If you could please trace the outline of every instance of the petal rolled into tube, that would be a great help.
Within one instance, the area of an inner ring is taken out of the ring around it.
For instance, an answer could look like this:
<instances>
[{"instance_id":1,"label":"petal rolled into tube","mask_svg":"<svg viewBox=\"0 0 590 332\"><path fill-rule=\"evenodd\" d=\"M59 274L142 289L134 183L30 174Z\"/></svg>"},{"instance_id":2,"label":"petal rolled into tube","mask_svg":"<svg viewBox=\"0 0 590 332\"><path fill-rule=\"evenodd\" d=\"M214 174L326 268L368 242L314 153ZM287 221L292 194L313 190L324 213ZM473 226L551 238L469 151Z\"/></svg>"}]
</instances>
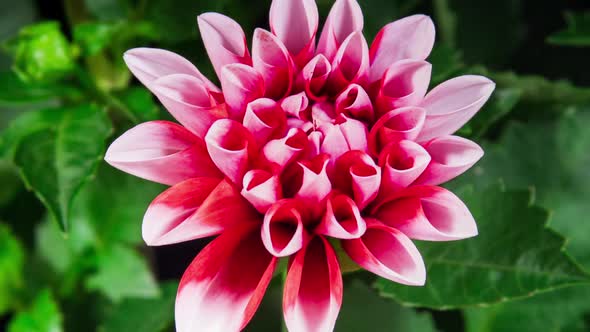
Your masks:
<instances>
[{"instance_id":1,"label":"petal rolled into tube","mask_svg":"<svg viewBox=\"0 0 590 332\"><path fill-rule=\"evenodd\" d=\"M363 236L357 239L347 240L342 241L342 246L345 251L352 260L365 269L382 277L402 284L414 286L420 286L424 285L426 277L426 272L423 260L418 250L409 238L400 231L394 228L387 226L376 220L372 219L367 219L367 229Z\"/></svg>"},{"instance_id":2,"label":"petal rolled into tube","mask_svg":"<svg viewBox=\"0 0 590 332\"><path fill-rule=\"evenodd\" d=\"M371 46L370 51L371 67L370 71L369 82L375 82L382 78L386 70L395 62L405 59L423 60L427 58L431 51L434 44L435 36L435 27L430 17L423 15L413 15L398 20L388 24L381 29L376 36Z\"/></svg>"},{"instance_id":3,"label":"petal rolled into tube","mask_svg":"<svg viewBox=\"0 0 590 332\"><path fill-rule=\"evenodd\" d=\"M249 66L241 64L231 64L223 67L221 71L221 75L220 79L230 118L241 121L246 110L247 105L251 102L263 96L265 90L263 77L253 68Z\"/></svg>"},{"instance_id":4,"label":"petal rolled into tube","mask_svg":"<svg viewBox=\"0 0 590 332\"><path fill-rule=\"evenodd\" d=\"M401 231L412 239L432 241L446 241L464 239L477 235L477 226L469 210L459 198L449 191L443 188L434 186L412 186L387 199L374 208L372 215L384 223Z\"/></svg>"},{"instance_id":5,"label":"petal rolled into tube","mask_svg":"<svg viewBox=\"0 0 590 332\"><path fill-rule=\"evenodd\" d=\"M248 200L260 213L265 213L270 206L282 198L281 186L278 177L267 171L258 169L251 170L246 173L243 180L243 188L241 192L242 196Z\"/></svg>"},{"instance_id":6,"label":"petal rolled into tube","mask_svg":"<svg viewBox=\"0 0 590 332\"><path fill-rule=\"evenodd\" d=\"M420 144L407 140L403 140L396 144L391 144L386 146L381 153L379 160L379 164L382 170L381 194L386 195L407 187L420 177L428 166L431 160L431 155Z\"/></svg>"},{"instance_id":7,"label":"petal rolled into tube","mask_svg":"<svg viewBox=\"0 0 590 332\"><path fill-rule=\"evenodd\" d=\"M315 101L323 101L329 98L325 95L325 91L332 68L330 63L323 55L319 54L309 61L304 67L298 75L296 82L297 90L303 90L309 98Z\"/></svg>"},{"instance_id":8,"label":"petal rolled into tube","mask_svg":"<svg viewBox=\"0 0 590 332\"><path fill-rule=\"evenodd\" d=\"M252 64L245 35L239 24L232 19L219 13L210 12L199 15L197 19L199 30L208 55L211 62L217 75L221 80L221 70L226 65L240 63L248 65Z\"/></svg>"},{"instance_id":9,"label":"petal rolled into tube","mask_svg":"<svg viewBox=\"0 0 590 332\"><path fill-rule=\"evenodd\" d=\"M301 129L291 128L283 138L271 140L263 147L262 152L264 159L269 163L271 168L278 172L282 170L285 166L298 157L305 153L308 145L308 140L306 135Z\"/></svg>"},{"instance_id":10,"label":"petal rolled into tube","mask_svg":"<svg viewBox=\"0 0 590 332\"><path fill-rule=\"evenodd\" d=\"M282 42L289 51L297 65L301 67L313 56L315 48L315 38L319 22L319 18L317 6L314 0L273 0L271 5L269 18L271 30Z\"/></svg>"},{"instance_id":11,"label":"petal rolled into tube","mask_svg":"<svg viewBox=\"0 0 590 332\"><path fill-rule=\"evenodd\" d=\"M286 117L284 113L277 103L274 100L266 98L260 98L249 103L247 107L243 122L244 126L251 132L259 146L263 146L269 139L280 137L284 134L286 125Z\"/></svg>"},{"instance_id":12,"label":"petal rolled into tube","mask_svg":"<svg viewBox=\"0 0 590 332\"><path fill-rule=\"evenodd\" d=\"M263 29L258 28L254 31L252 50L253 67L261 74L264 80L266 97L277 99L284 97L291 89L293 82L294 64L288 51L279 39L271 33Z\"/></svg>"},{"instance_id":13,"label":"petal rolled into tube","mask_svg":"<svg viewBox=\"0 0 590 332\"><path fill-rule=\"evenodd\" d=\"M204 248L192 262L185 272L180 282L175 303L175 310L176 332L191 332L196 330L217 332L236 331L243 329L253 316L259 305L276 268L277 259L270 254L263 245L257 228L240 228L225 232Z\"/></svg>"},{"instance_id":14,"label":"petal rolled into tube","mask_svg":"<svg viewBox=\"0 0 590 332\"><path fill-rule=\"evenodd\" d=\"M299 93L289 96L283 99L280 103L281 108L288 116L300 119L302 118L309 105L309 101L304 91Z\"/></svg>"},{"instance_id":15,"label":"petal rolled into tube","mask_svg":"<svg viewBox=\"0 0 590 332\"><path fill-rule=\"evenodd\" d=\"M203 138L212 123L221 118L227 118L227 111L223 105L216 105L210 94L200 80L193 76L185 74L172 74L152 81L151 89L166 108L183 126L195 133L198 137Z\"/></svg>"},{"instance_id":16,"label":"petal rolled into tube","mask_svg":"<svg viewBox=\"0 0 590 332\"><path fill-rule=\"evenodd\" d=\"M346 88L349 84L354 83L361 85L365 85L369 71L369 56L368 45L361 31L357 31L349 35L344 41L340 47L333 60L331 66L330 85L329 89L331 94L336 95Z\"/></svg>"},{"instance_id":17,"label":"petal rolled into tube","mask_svg":"<svg viewBox=\"0 0 590 332\"><path fill-rule=\"evenodd\" d=\"M258 219L256 212L250 205L228 181L215 178L207 178L201 177L186 180L168 189L155 198L148 208L143 218L142 233L144 241L149 245L156 246L182 242L218 234L237 224L255 223Z\"/></svg>"},{"instance_id":18,"label":"petal rolled into tube","mask_svg":"<svg viewBox=\"0 0 590 332\"><path fill-rule=\"evenodd\" d=\"M480 146L470 140L456 136L442 136L434 139L424 144L424 148L433 159L420 177L416 180L415 184L436 185L443 183L450 180L463 173L474 165L483 156L484 152Z\"/></svg>"},{"instance_id":19,"label":"petal rolled into tube","mask_svg":"<svg viewBox=\"0 0 590 332\"><path fill-rule=\"evenodd\" d=\"M345 195L336 193L329 196L326 202L326 211L320 223L315 230L316 234L321 234L336 238L345 239L349 239L358 238L363 235L366 229L366 224L360 213L359 209L353 200Z\"/></svg>"},{"instance_id":20,"label":"petal rolled into tube","mask_svg":"<svg viewBox=\"0 0 590 332\"><path fill-rule=\"evenodd\" d=\"M361 151L353 150L346 153L336 160L331 176L333 181L334 188L352 197L361 210L369 204L378 194L381 180L381 169L377 166L369 155Z\"/></svg>"},{"instance_id":21,"label":"petal rolled into tube","mask_svg":"<svg viewBox=\"0 0 590 332\"><path fill-rule=\"evenodd\" d=\"M389 143L404 140L415 140L419 135L423 129L426 116L426 110L419 107L403 107L389 112L382 116L374 125L369 133L368 140L369 150L373 156L378 156L383 148Z\"/></svg>"},{"instance_id":22,"label":"petal rolled into tube","mask_svg":"<svg viewBox=\"0 0 590 332\"><path fill-rule=\"evenodd\" d=\"M172 185L193 177L208 177L221 178L222 175L208 155L204 142L180 125L166 121L152 121L140 124L130 129L112 143L106 152L105 159L110 165L125 172L152 181Z\"/></svg>"},{"instance_id":23,"label":"petal rolled into tube","mask_svg":"<svg viewBox=\"0 0 590 332\"><path fill-rule=\"evenodd\" d=\"M452 134L464 125L467 121L473 117L489 98L495 87L495 83L485 77L476 75L464 75L446 81L440 84L430 91L425 97L420 106L426 109L426 119L423 131L416 140L423 142L439 136Z\"/></svg>"},{"instance_id":24,"label":"petal rolled into tube","mask_svg":"<svg viewBox=\"0 0 590 332\"><path fill-rule=\"evenodd\" d=\"M215 121L205 136L205 143L209 154L214 164L236 185L241 186L244 174L252 167L257 155L256 144L252 135L244 126L234 120L226 119Z\"/></svg>"},{"instance_id":25,"label":"petal rolled into tube","mask_svg":"<svg viewBox=\"0 0 590 332\"><path fill-rule=\"evenodd\" d=\"M265 214L261 230L262 240L268 252L277 257L282 257L289 256L300 250L304 245L308 235L303 225L302 217L296 206L296 201L287 199L278 202L271 206Z\"/></svg>"},{"instance_id":26,"label":"petal rolled into tube","mask_svg":"<svg viewBox=\"0 0 590 332\"><path fill-rule=\"evenodd\" d=\"M331 61L342 44L347 37L354 32L363 30L363 15L360 6L356 0L337 0L333 5L326 20L318 43L317 54L323 54L327 59Z\"/></svg>"},{"instance_id":27,"label":"petal rolled into tube","mask_svg":"<svg viewBox=\"0 0 590 332\"><path fill-rule=\"evenodd\" d=\"M371 100L366 91L358 84L351 84L337 97L335 103L336 113L346 115L347 117L369 123L373 121L374 117L374 112Z\"/></svg>"},{"instance_id":28,"label":"petal rolled into tube","mask_svg":"<svg viewBox=\"0 0 590 332\"><path fill-rule=\"evenodd\" d=\"M343 288L341 272L336 255L328 241L321 236L315 236L307 246L296 254L290 263L283 293L283 311L287 328L292 332L310 332L333 331L342 301Z\"/></svg>"}]
</instances>

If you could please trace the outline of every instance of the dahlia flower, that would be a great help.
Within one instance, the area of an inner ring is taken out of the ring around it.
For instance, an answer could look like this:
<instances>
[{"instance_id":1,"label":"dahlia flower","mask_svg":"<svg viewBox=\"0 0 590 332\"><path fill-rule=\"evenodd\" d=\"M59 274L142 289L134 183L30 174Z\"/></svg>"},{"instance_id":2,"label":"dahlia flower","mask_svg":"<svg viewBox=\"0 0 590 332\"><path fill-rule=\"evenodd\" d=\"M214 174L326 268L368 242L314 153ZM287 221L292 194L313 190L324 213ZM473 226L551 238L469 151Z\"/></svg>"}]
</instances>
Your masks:
<instances>
[{"instance_id":1,"label":"dahlia flower","mask_svg":"<svg viewBox=\"0 0 590 332\"><path fill-rule=\"evenodd\" d=\"M113 166L135 176L172 186L153 200L143 219L142 233L146 244L156 246L219 235L197 255L182 277L177 294L175 314L177 331L238 331L245 327L255 312L272 277L278 270L281 257L288 261L283 296L284 319L289 331L333 331L343 297L342 268L345 260L392 281L412 286L424 285L426 276L424 263L412 240L443 241L463 239L477 235L476 223L465 205L451 192L438 186L464 172L484 155L480 146L453 134L481 108L496 85L485 77L468 75L451 79L428 91L432 65L425 60L433 47L435 32L432 20L423 14L407 17L386 25L369 46L362 33L363 16L356 0L336 0L317 42L318 12L314 0L273 0L270 10L270 31L259 28L254 31L251 52L239 24L218 12L198 15L198 25L206 49L222 87L216 86L185 58L162 49L135 48L123 55L130 70L160 101L179 123L156 120L135 126L112 143L104 158Z\"/></svg>"}]
</instances>

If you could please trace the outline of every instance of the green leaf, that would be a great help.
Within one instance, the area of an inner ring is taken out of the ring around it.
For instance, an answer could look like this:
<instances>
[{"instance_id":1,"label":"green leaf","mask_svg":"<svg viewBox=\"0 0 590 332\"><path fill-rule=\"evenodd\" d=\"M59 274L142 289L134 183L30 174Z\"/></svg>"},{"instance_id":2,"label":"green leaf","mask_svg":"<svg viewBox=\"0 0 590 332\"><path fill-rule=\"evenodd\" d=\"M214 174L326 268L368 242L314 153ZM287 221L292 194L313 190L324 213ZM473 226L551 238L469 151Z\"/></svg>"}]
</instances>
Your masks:
<instances>
[{"instance_id":1,"label":"green leaf","mask_svg":"<svg viewBox=\"0 0 590 332\"><path fill-rule=\"evenodd\" d=\"M152 94L146 89L142 87L132 87L121 92L118 96L127 107L133 113L142 121L149 121L158 119L160 111L160 109L154 101Z\"/></svg>"},{"instance_id":2,"label":"green leaf","mask_svg":"<svg viewBox=\"0 0 590 332\"><path fill-rule=\"evenodd\" d=\"M573 46L590 46L590 11L582 12L582 13L566 12L564 16L568 27L551 35L547 38L547 42L554 45Z\"/></svg>"},{"instance_id":3,"label":"green leaf","mask_svg":"<svg viewBox=\"0 0 590 332\"><path fill-rule=\"evenodd\" d=\"M13 318L8 327L8 332L59 332L63 331L62 323L63 319L58 306L55 300L48 289L38 295L30 309L26 311L21 312Z\"/></svg>"},{"instance_id":4,"label":"green leaf","mask_svg":"<svg viewBox=\"0 0 590 332\"><path fill-rule=\"evenodd\" d=\"M480 138L487 132L489 128L503 118L514 109L521 97L522 91L516 88L502 88L495 91L482 109L468 123L470 129L469 138Z\"/></svg>"},{"instance_id":5,"label":"green leaf","mask_svg":"<svg viewBox=\"0 0 590 332\"><path fill-rule=\"evenodd\" d=\"M435 47L427 60L432 64L432 69L431 88L455 75L463 66L460 54L452 48L444 44L442 44Z\"/></svg>"},{"instance_id":6,"label":"green leaf","mask_svg":"<svg viewBox=\"0 0 590 332\"><path fill-rule=\"evenodd\" d=\"M22 278L25 255L24 250L21 244L8 228L6 225L0 224L0 316L13 307L17 299L18 291L23 285Z\"/></svg>"},{"instance_id":7,"label":"green leaf","mask_svg":"<svg viewBox=\"0 0 590 332\"><path fill-rule=\"evenodd\" d=\"M121 246L113 246L98 253L97 260L97 273L86 279L85 284L88 289L100 291L113 301L117 302L126 297L151 298L159 295L160 291L156 282L144 259L132 249Z\"/></svg>"},{"instance_id":8,"label":"green leaf","mask_svg":"<svg viewBox=\"0 0 590 332\"><path fill-rule=\"evenodd\" d=\"M160 297L149 299L136 299L129 298L122 301L112 309L112 313L106 320L99 329L100 332L126 332L131 331L154 332L160 332L174 324L174 306L178 282L168 282L162 285L162 293Z\"/></svg>"},{"instance_id":9,"label":"green leaf","mask_svg":"<svg viewBox=\"0 0 590 332\"><path fill-rule=\"evenodd\" d=\"M86 22L76 25L74 28L73 34L74 40L81 48L84 54L89 56L97 54L109 44L117 31L117 26L112 24L101 22Z\"/></svg>"},{"instance_id":10,"label":"green leaf","mask_svg":"<svg viewBox=\"0 0 590 332\"><path fill-rule=\"evenodd\" d=\"M81 185L91 176L104 152L104 145L112 130L110 122L103 110L91 105L85 105L68 110L56 127L41 130L29 135L20 142L15 155L15 162L18 167L25 182L36 194L45 205L62 230L67 231L71 202Z\"/></svg>"},{"instance_id":11,"label":"green leaf","mask_svg":"<svg viewBox=\"0 0 590 332\"><path fill-rule=\"evenodd\" d=\"M90 13L99 19L104 20L116 20L125 18L130 10L129 1L125 0L83 0L84 4Z\"/></svg>"},{"instance_id":12,"label":"green leaf","mask_svg":"<svg viewBox=\"0 0 590 332\"><path fill-rule=\"evenodd\" d=\"M72 87L62 84L57 83L49 84L41 84L33 82L24 82L13 72L6 71L4 72L0 72L0 103L12 105L17 104L27 104L44 102L56 100L57 98L66 96L69 98L79 98L80 94L78 90Z\"/></svg>"},{"instance_id":13,"label":"green leaf","mask_svg":"<svg viewBox=\"0 0 590 332\"><path fill-rule=\"evenodd\" d=\"M2 185L2 190L0 190L0 208L4 206L9 203L22 188L22 183L19 178L16 170L12 164L5 160L0 159L0 182Z\"/></svg>"},{"instance_id":14,"label":"green leaf","mask_svg":"<svg viewBox=\"0 0 590 332\"><path fill-rule=\"evenodd\" d=\"M392 297L401 302L410 305L444 309L494 303L528 296L568 285L585 283L590 280L589 276L576 265L563 251L565 239L546 227L549 214L546 210L533 205L530 193L526 191L504 191L494 185L485 190L470 191L462 196L478 224L479 234L476 238L453 242L419 242L418 246L427 266L427 278L426 285L422 287L409 287L381 279L375 283L382 295Z\"/></svg>"}]
</instances>

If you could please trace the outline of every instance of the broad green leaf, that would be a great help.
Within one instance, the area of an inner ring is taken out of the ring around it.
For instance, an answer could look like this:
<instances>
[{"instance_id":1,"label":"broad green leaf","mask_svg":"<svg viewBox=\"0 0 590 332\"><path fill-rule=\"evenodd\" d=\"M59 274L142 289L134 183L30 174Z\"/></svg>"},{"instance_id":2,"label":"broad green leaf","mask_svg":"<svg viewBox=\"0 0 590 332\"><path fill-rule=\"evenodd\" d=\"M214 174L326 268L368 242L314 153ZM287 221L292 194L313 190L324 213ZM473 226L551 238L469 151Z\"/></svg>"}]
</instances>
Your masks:
<instances>
[{"instance_id":1,"label":"broad green leaf","mask_svg":"<svg viewBox=\"0 0 590 332\"><path fill-rule=\"evenodd\" d=\"M21 141L15 154L15 161L26 183L46 206L52 216L63 230L67 232L71 202L80 187L92 174L105 149L104 145L112 130L110 122L103 110L91 105L85 105L68 110L55 128L44 129L29 135Z\"/></svg>"},{"instance_id":2,"label":"broad green leaf","mask_svg":"<svg viewBox=\"0 0 590 332\"><path fill-rule=\"evenodd\" d=\"M410 287L394 283L384 279L378 280L376 284L382 295L392 297L401 302L410 305L444 309L494 303L530 296L536 293L570 285L586 283L590 281L590 277L575 264L563 250L565 239L546 227L549 215L548 211L533 205L530 193L526 191L504 191L494 185L487 189L467 192L461 195L478 223L479 235L471 239L452 242L419 242L418 246L427 267L427 276L426 285L422 287Z\"/></svg>"},{"instance_id":3,"label":"broad green leaf","mask_svg":"<svg viewBox=\"0 0 590 332\"><path fill-rule=\"evenodd\" d=\"M463 66L460 53L454 49L444 44L435 46L428 59L428 60L432 65L432 69L431 88L444 81L456 75Z\"/></svg>"},{"instance_id":4,"label":"broad green leaf","mask_svg":"<svg viewBox=\"0 0 590 332\"><path fill-rule=\"evenodd\" d=\"M75 26L73 33L74 40L81 48L83 53L89 56L98 54L102 50L110 43L111 43L114 36L118 29L116 25L102 22L85 22Z\"/></svg>"},{"instance_id":5,"label":"broad green leaf","mask_svg":"<svg viewBox=\"0 0 590 332\"><path fill-rule=\"evenodd\" d=\"M24 82L13 72L5 71L0 73L0 104L12 106L35 103L48 102L56 102L57 98L66 96L72 99L81 98L80 93L76 88L66 85L58 83L49 84L29 83Z\"/></svg>"},{"instance_id":6,"label":"broad green leaf","mask_svg":"<svg viewBox=\"0 0 590 332\"><path fill-rule=\"evenodd\" d=\"M86 286L89 290L100 291L113 301L117 302L126 297L150 298L158 296L160 293L158 286L144 258L137 253L132 249L121 246L114 246L109 248L104 248L97 256L97 272L84 281Z\"/></svg>"},{"instance_id":7,"label":"broad green leaf","mask_svg":"<svg viewBox=\"0 0 590 332\"><path fill-rule=\"evenodd\" d=\"M0 224L0 316L14 306L17 294L19 289L24 286L22 283L22 278L25 255L24 250L21 244L18 240L5 225Z\"/></svg>"},{"instance_id":8,"label":"broad green leaf","mask_svg":"<svg viewBox=\"0 0 590 332\"><path fill-rule=\"evenodd\" d=\"M145 299L129 298L122 301L112 309L112 313L99 328L99 332L126 332L131 331L154 332L160 332L165 329L174 325L174 306L178 282L168 282L162 285L162 294L156 298Z\"/></svg>"},{"instance_id":9,"label":"broad green leaf","mask_svg":"<svg viewBox=\"0 0 590 332\"><path fill-rule=\"evenodd\" d=\"M49 290L45 290L38 295L31 308L28 309L17 314L8 325L8 332L59 332L63 331L62 315L56 302Z\"/></svg>"},{"instance_id":10,"label":"broad green leaf","mask_svg":"<svg viewBox=\"0 0 590 332\"><path fill-rule=\"evenodd\" d=\"M0 190L0 207L4 206L10 202L22 187L22 183L19 178L17 171L12 164L5 160L0 159L0 182L2 185L2 190Z\"/></svg>"},{"instance_id":11,"label":"broad green leaf","mask_svg":"<svg viewBox=\"0 0 590 332\"><path fill-rule=\"evenodd\" d=\"M547 42L551 44L569 46L590 46L590 11L578 13L570 12L565 12L565 19L568 27L551 35L547 38Z\"/></svg>"},{"instance_id":12,"label":"broad green leaf","mask_svg":"<svg viewBox=\"0 0 590 332\"><path fill-rule=\"evenodd\" d=\"M146 89L142 87L132 87L125 90L118 95L121 100L128 108L134 114L142 121L146 121L155 120L159 118L160 109L154 101L152 94Z\"/></svg>"},{"instance_id":13,"label":"broad green leaf","mask_svg":"<svg viewBox=\"0 0 590 332\"><path fill-rule=\"evenodd\" d=\"M495 91L485 105L467 124L469 127L470 131L468 135L471 138L481 138L488 130L492 126L504 117L514 109L521 97L522 93L520 89L514 88L502 88Z\"/></svg>"}]
</instances>

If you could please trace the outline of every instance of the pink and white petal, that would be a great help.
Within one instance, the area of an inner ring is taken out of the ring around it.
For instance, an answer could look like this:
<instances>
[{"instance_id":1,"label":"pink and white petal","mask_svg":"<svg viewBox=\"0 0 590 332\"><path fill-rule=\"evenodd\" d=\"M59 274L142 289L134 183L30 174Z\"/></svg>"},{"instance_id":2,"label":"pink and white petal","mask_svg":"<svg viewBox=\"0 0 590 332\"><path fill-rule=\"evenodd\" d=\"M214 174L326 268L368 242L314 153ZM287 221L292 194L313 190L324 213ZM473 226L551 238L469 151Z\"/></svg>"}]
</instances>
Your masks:
<instances>
[{"instance_id":1,"label":"pink and white petal","mask_svg":"<svg viewBox=\"0 0 590 332\"><path fill-rule=\"evenodd\" d=\"M365 85L369 71L369 52L367 43L361 31L357 31L349 35L344 41L337 52L331 65L332 71L330 77L330 81L329 92L334 95L338 94L346 88L349 84L354 83L361 85Z\"/></svg>"},{"instance_id":2,"label":"pink and white petal","mask_svg":"<svg viewBox=\"0 0 590 332\"><path fill-rule=\"evenodd\" d=\"M485 77L476 75L465 75L451 79L440 84L430 91L426 96L420 106L426 109L426 119L423 130L419 136L418 141L423 142L439 136L448 135L453 133L460 128L470 119L471 119L490 97L495 88L495 83Z\"/></svg>"},{"instance_id":3,"label":"pink and white petal","mask_svg":"<svg viewBox=\"0 0 590 332\"><path fill-rule=\"evenodd\" d=\"M271 30L282 42L290 52L298 66L303 66L313 55L315 47L315 36L318 28L319 18L317 6L314 0L273 0L271 5L269 18Z\"/></svg>"},{"instance_id":4,"label":"pink and white petal","mask_svg":"<svg viewBox=\"0 0 590 332\"><path fill-rule=\"evenodd\" d=\"M251 170L246 173L243 180L243 188L241 192L242 196L248 200L260 213L266 213L266 212L270 206L282 198L282 191L280 182L278 176L264 170L257 169L255 170Z\"/></svg>"},{"instance_id":5,"label":"pink and white petal","mask_svg":"<svg viewBox=\"0 0 590 332\"><path fill-rule=\"evenodd\" d=\"M333 5L327 18L321 34L316 54L324 54L329 61L333 59L340 46L349 35L357 31L362 31L364 22L361 8L356 0L337 0Z\"/></svg>"},{"instance_id":6,"label":"pink and white petal","mask_svg":"<svg viewBox=\"0 0 590 332\"><path fill-rule=\"evenodd\" d=\"M194 177L208 177L221 178L222 175L208 155L204 142L180 125L166 121L153 121L143 123L132 128L115 140L109 147L105 155L105 160L112 166L130 174L152 181L168 185L172 185Z\"/></svg>"},{"instance_id":7,"label":"pink and white petal","mask_svg":"<svg viewBox=\"0 0 590 332\"><path fill-rule=\"evenodd\" d=\"M413 15L398 20L388 24L381 29L375 38L371 46L370 51L371 66L369 82L375 82L382 78L386 70L395 62L405 59L423 60L427 58L434 44L435 36L435 27L430 17L423 15Z\"/></svg>"},{"instance_id":8,"label":"pink and white petal","mask_svg":"<svg viewBox=\"0 0 590 332\"><path fill-rule=\"evenodd\" d=\"M392 281L411 286L420 286L424 285L426 277L426 272L423 260L418 250L409 238L397 229L385 225L374 219L367 219L367 229L364 235L358 239L346 240L342 241L342 247L351 259L356 263L365 269L375 274Z\"/></svg>"},{"instance_id":9,"label":"pink and white petal","mask_svg":"<svg viewBox=\"0 0 590 332\"><path fill-rule=\"evenodd\" d=\"M345 153L350 150L347 139L339 126L328 122L320 124L319 131L323 134L323 139L320 146L320 152L324 153L330 156L331 161L334 162L338 158Z\"/></svg>"},{"instance_id":10,"label":"pink and white petal","mask_svg":"<svg viewBox=\"0 0 590 332\"><path fill-rule=\"evenodd\" d=\"M300 250L308 239L308 234L304 227L302 217L297 208L297 203L293 200L286 199L277 202L271 206L265 214L261 230L261 236L264 244L269 253L276 257L285 257L293 254Z\"/></svg>"},{"instance_id":11,"label":"pink and white petal","mask_svg":"<svg viewBox=\"0 0 590 332\"><path fill-rule=\"evenodd\" d=\"M291 128L283 138L271 140L263 147L262 152L264 159L275 172L279 172L290 163L305 153L308 147L308 140L306 135L301 129Z\"/></svg>"},{"instance_id":12,"label":"pink and white petal","mask_svg":"<svg viewBox=\"0 0 590 332\"><path fill-rule=\"evenodd\" d=\"M336 160L333 170L331 173L332 181L334 188L354 198L357 205L361 210L369 204L376 197L379 192L381 177L381 168L377 166L369 155L362 151L354 150L346 153Z\"/></svg>"},{"instance_id":13,"label":"pink and white petal","mask_svg":"<svg viewBox=\"0 0 590 332\"><path fill-rule=\"evenodd\" d=\"M271 33L263 29L258 28L254 31L252 50L252 55L253 67L262 75L265 85L265 96L269 98L279 99L285 96L291 89L293 82L293 77L295 68L289 52L279 39Z\"/></svg>"},{"instance_id":14,"label":"pink and white petal","mask_svg":"<svg viewBox=\"0 0 590 332\"><path fill-rule=\"evenodd\" d=\"M379 164L382 168L381 195L387 195L407 187L420 177L431 161L431 157L427 151L420 144L407 140L403 140L399 142L387 145L381 153L379 160Z\"/></svg>"},{"instance_id":15,"label":"pink and white petal","mask_svg":"<svg viewBox=\"0 0 590 332\"><path fill-rule=\"evenodd\" d=\"M304 91L300 93L288 96L281 101L280 105L282 109L288 116L300 119L302 118L303 114L307 109L309 105L309 101Z\"/></svg>"},{"instance_id":16,"label":"pink and white petal","mask_svg":"<svg viewBox=\"0 0 590 332\"><path fill-rule=\"evenodd\" d=\"M477 226L473 217L463 202L451 192L443 188L434 186L411 186L375 207L372 215L383 222L401 231L412 239L432 241L448 241L469 238L477 235Z\"/></svg>"},{"instance_id":17,"label":"pink and white petal","mask_svg":"<svg viewBox=\"0 0 590 332\"><path fill-rule=\"evenodd\" d=\"M327 98L325 91L332 68L330 62L322 54L318 54L305 65L298 75L296 82L296 87L298 91L304 91L310 99L319 102L326 100Z\"/></svg>"},{"instance_id":18,"label":"pink and white petal","mask_svg":"<svg viewBox=\"0 0 590 332\"><path fill-rule=\"evenodd\" d=\"M363 235L366 229L366 224L360 213L359 209L353 200L346 195L335 193L328 197L326 204L326 211L320 223L315 229L315 233L342 239L351 239L358 238Z\"/></svg>"},{"instance_id":19,"label":"pink and white petal","mask_svg":"<svg viewBox=\"0 0 590 332\"><path fill-rule=\"evenodd\" d=\"M222 119L215 122L208 131L205 137L205 143L209 154L214 164L236 185L241 186L244 174L252 167L257 158L256 144L253 136L243 125L233 120L227 119Z\"/></svg>"},{"instance_id":20,"label":"pink and white petal","mask_svg":"<svg viewBox=\"0 0 590 332\"><path fill-rule=\"evenodd\" d=\"M340 130L346 140L350 150L358 150L364 152L368 152L368 135L367 126L362 122L356 119L350 118L343 114L340 114L336 119L337 122L339 122L337 126Z\"/></svg>"},{"instance_id":21,"label":"pink and white petal","mask_svg":"<svg viewBox=\"0 0 590 332\"><path fill-rule=\"evenodd\" d=\"M148 208L143 218L142 233L144 241L150 246L157 246L187 241L199 238L215 235L239 223L243 224L261 222L256 212L232 185L225 180L201 177L186 180L171 187L155 198Z\"/></svg>"},{"instance_id":22,"label":"pink and white petal","mask_svg":"<svg viewBox=\"0 0 590 332\"><path fill-rule=\"evenodd\" d=\"M366 91L358 84L351 84L336 98L335 103L336 113L345 115L348 117L368 123L372 123L374 116L374 112L372 102Z\"/></svg>"},{"instance_id":23,"label":"pink and white petal","mask_svg":"<svg viewBox=\"0 0 590 332\"><path fill-rule=\"evenodd\" d=\"M220 92L219 88L212 83L189 61L183 57L175 53L166 50L154 48L144 48L136 48L126 51L123 57L129 69L142 84L149 88L153 81L161 77L176 74L185 74L193 76L204 83L209 91Z\"/></svg>"},{"instance_id":24,"label":"pink and white petal","mask_svg":"<svg viewBox=\"0 0 590 332\"><path fill-rule=\"evenodd\" d=\"M283 299L283 310L286 324L289 331L294 332L312 332L333 331L342 301L343 288L341 272L337 258L333 249L327 240L321 236L315 236L306 247L295 255L290 264L285 284Z\"/></svg>"},{"instance_id":25,"label":"pink and white petal","mask_svg":"<svg viewBox=\"0 0 590 332\"><path fill-rule=\"evenodd\" d=\"M428 153L432 158L432 160L422 175L416 180L415 184L433 185L437 185L448 181L463 173L474 165L483 156L484 152L482 148L474 142L458 136L441 136L426 143L424 147Z\"/></svg>"},{"instance_id":26,"label":"pink and white petal","mask_svg":"<svg viewBox=\"0 0 590 332\"><path fill-rule=\"evenodd\" d=\"M197 19L200 32L205 48L217 75L221 80L221 70L226 65L238 63L251 65L252 63L248 49L245 35L239 24L232 19L219 13L210 12L199 15Z\"/></svg>"},{"instance_id":27,"label":"pink and white petal","mask_svg":"<svg viewBox=\"0 0 590 332\"><path fill-rule=\"evenodd\" d=\"M224 66L221 70L221 75L220 79L226 103L228 107L228 112L231 118L235 120L242 121L247 105L251 102L263 96L265 90L263 77L252 67L242 64L231 64Z\"/></svg>"},{"instance_id":28,"label":"pink and white petal","mask_svg":"<svg viewBox=\"0 0 590 332\"><path fill-rule=\"evenodd\" d=\"M262 146L270 139L284 136L286 128L286 122L287 120L285 114L278 104L274 100L266 98L261 98L255 100L248 104L243 122L244 126L251 132L259 146Z\"/></svg>"},{"instance_id":29,"label":"pink and white petal","mask_svg":"<svg viewBox=\"0 0 590 332\"><path fill-rule=\"evenodd\" d=\"M181 332L191 332L196 330L225 332L230 331L238 331L244 328L254 314L259 305L276 268L277 259L268 253L262 244L257 228L247 228L225 232L203 249L186 270L181 280L176 298L175 311L176 331Z\"/></svg>"},{"instance_id":30,"label":"pink and white petal","mask_svg":"<svg viewBox=\"0 0 590 332\"><path fill-rule=\"evenodd\" d=\"M415 140L419 135L422 132L426 116L426 110L419 107L403 107L391 111L382 116L373 126L368 137L368 144L369 150L373 156L377 157L383 148L388 144L402 140Z\"/></svg>"}]
</instances>

